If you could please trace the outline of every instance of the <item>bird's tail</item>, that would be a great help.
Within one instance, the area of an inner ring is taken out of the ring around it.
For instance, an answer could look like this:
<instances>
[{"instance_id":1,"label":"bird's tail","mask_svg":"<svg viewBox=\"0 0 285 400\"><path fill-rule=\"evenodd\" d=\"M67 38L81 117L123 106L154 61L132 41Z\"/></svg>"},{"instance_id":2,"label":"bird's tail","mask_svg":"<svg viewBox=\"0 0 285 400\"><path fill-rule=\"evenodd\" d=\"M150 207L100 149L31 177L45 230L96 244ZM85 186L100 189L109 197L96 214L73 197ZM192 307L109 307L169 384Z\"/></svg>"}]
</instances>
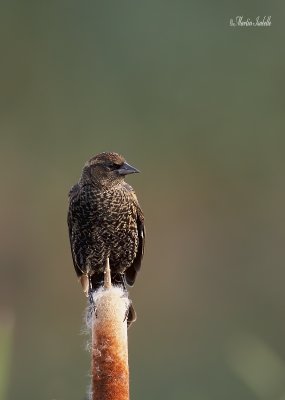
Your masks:
<instances>
[{"instance_id":1,"label":"bird's tail","mask_svg":"<svg viewBox=\"0 0 285 400\"><path fill-rule=\"evenodd\" d=\"M90 276L90 283L92 287L91 288L92 292L98 289L103 286L104 286L104 273L95 273ZM111 274L111 277L112 285L119 287L121 287L124 291L124 292L128 293L126 285L125 274L116 273L115 274ZM128 328L131 324L136 321L137 317L136 313L131 301L130 300L130 305L127 313L126 315Z\"/></svg>"}]
</instances>

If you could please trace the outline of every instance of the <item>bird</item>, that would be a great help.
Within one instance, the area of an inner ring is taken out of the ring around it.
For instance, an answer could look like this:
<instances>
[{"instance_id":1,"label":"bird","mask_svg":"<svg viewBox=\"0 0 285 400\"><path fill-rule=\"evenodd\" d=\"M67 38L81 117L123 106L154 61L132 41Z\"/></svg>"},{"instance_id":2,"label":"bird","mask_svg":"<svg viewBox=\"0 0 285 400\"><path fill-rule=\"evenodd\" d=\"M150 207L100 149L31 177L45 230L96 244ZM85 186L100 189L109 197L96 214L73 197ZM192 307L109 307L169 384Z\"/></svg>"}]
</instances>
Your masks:
<instances>
[{"instance_id":1,"label":"bird","mask_svg":"<svg viewBox=\"0 0 285 400\"><path fill-rule=\"evenodd\" d=\"M93 298L92 293L104 285L104 272L107 261L110 265L111 275L111 281L113 285L122 287L126 291L126 284L133 286L141 266L145 244L145 231L144 216L133 188L125 181L125 177L130 174L139 173L139 170L127 163L123 156L114 152L104 152L94 156L85 163L80 179L71 189L69 193L69 205L67 218L71 251L75 271L91 303ZM128 326L136 320L136 313L131 303L127 315Z\"/></svg>"}]
</instances>

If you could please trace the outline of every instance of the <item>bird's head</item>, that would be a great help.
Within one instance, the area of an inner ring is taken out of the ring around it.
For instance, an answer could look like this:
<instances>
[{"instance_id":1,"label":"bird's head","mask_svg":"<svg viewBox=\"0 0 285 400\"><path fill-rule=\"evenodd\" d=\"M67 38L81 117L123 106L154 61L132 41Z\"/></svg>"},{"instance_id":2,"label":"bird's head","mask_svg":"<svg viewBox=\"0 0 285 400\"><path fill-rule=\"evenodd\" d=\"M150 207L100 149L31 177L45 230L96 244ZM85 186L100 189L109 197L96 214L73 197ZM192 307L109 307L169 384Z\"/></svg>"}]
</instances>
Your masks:
<instances>
[{"instance_id":1,"label":"bird's head","mask_svg":"<svg viewBox=\"0 0 285 400\"><path fill-rule=\"evenodd\" d=\"M125 176L129 174L138 173L139 171L135 168L130 165L125 161L124 157L116 153L112 152L105 152L97 155L91 158L85 165L84 169L88 176L91 181L98 185L106 187L110 187L115 185L124 180Z\"/></svg>"}]
</instances>

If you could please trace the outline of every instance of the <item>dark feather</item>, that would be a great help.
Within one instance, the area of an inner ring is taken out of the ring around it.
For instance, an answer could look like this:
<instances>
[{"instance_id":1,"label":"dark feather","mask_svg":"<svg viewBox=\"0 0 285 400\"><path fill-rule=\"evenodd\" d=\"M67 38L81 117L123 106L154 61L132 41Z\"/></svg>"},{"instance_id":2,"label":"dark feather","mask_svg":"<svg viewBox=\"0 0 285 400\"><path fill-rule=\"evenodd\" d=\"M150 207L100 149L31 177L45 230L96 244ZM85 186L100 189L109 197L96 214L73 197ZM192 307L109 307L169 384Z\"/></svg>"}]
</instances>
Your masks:
<instances>
[{"instance_id":1,"label":"dark feather","mask_svg":"<svg viewBox=\"0 0 285 400\"><path fill-rule=\"evenodd\" d=\"M125 174L138 171L124 162L124 158L114 153L102 153L88 161L83 170L80 181L72 188L69 195L68 226L72 257L76 273L79 278L83 275L88 275L92 284L92 289L96 289L103 284L106 261L109 256L112 283L125 287L125 282L130 285L134 284L138 272L141 266L144 250L145 237L144 220L143 214L134 191L124 180ZM129 314L129 324L136 314L132 308Z\"/></svg>"},{"instance_id":2,"label":"dark feather","mask_svg":"<svg viewBox=\"0 0 285 400\"><path fill-rule=\"evenodd\" d=\"M139 239L138 248L136 256L131 266L127 269L125 273L127 285L133 286L134 285L137 273L140 269L144 253L145 241L145 234L144 219L143 214L140 208L138 209L137 222L138 235Z\"/></svg>"}]
</instances>

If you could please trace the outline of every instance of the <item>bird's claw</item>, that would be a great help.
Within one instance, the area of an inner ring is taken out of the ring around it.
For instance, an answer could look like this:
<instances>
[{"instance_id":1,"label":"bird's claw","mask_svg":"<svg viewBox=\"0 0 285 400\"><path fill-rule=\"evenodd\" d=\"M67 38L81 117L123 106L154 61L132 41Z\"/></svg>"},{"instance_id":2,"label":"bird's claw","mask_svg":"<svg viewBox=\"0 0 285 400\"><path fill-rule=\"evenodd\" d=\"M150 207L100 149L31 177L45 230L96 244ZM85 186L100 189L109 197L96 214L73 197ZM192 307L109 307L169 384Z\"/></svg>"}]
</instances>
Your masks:
<instances>
[{"instance_id":1,"label":"bird's claw","mask_svg":"<svg viewBox=\"0 0 285 400\"><path fill-rule=\"evenodd\" d=\"M89 290L88 296L90 304L90 305L94 306L95 305L93 295L93 291L91 290Z\"/></svg>"},{"instance_id":2,"label":"bird's claw","mask_svg":"<svg viewBox=\"0 0 285 400\"><path fill-rule=\"evenodd\" d=\"M129 312L129 309L127 309L125 315L123 322L125 322L127 320Z\"/></svg>"},{"instance_id":3,"label":"bird's claw","mask_svg":"<svg viewBox=\"0 0 285 400\"><path fill-rule=\"evenodd\" d=\"M91 278L89 276L89 281L88 296L90 305L93 312L95 312L95 317L96 315L96 310L93 294L94 292L92 286Z\"/></svg>"}]
</instances>

